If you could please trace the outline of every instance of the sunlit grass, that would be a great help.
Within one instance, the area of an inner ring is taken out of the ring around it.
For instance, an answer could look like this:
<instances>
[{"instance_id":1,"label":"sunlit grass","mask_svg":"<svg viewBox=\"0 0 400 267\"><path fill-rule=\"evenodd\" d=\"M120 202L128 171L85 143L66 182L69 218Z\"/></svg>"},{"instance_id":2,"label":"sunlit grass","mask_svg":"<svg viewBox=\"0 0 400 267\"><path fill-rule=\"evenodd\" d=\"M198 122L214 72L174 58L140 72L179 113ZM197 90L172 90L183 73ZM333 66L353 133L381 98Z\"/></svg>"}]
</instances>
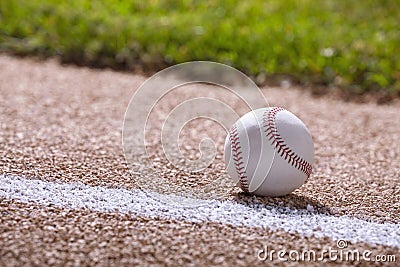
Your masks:
<instances>
[{"instance_id":1,"label":"sunlit grass","mask_svg":"<svg viewBox=\"0 0 400 267\"><path fill-rule=\"evenodd\" d=\"M387 92L400 93L400 25L399 20L400 2L387 0L345 1L338 0L234 1L123 1L114 0L96 1L85 0L53 1L8 0L0 2L0 49L20 54L60 55L64 61L90 65L131 69L139 67L154 70L173 64L193 60L211 60L229 64L255 77L277 74L289 74L299 81L323 84L332 84L358 91L371 91L383 90Z\"/></svg>"}]
</instances>

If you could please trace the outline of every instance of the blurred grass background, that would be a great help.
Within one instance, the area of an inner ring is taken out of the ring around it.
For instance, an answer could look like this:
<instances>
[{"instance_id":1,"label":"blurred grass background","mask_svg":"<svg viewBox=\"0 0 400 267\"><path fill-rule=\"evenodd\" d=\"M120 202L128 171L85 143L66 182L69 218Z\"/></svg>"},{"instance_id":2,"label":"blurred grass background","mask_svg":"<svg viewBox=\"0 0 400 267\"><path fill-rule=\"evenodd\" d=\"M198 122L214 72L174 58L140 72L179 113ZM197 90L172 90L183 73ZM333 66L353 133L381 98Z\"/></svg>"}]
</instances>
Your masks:
<instances>
[{"instance_id":1,"label":"blurred grass background","mask_svg":"<svg viewBox=\"0 0 400 267\"><path fill-rule=\"evenodd\" d=\"M138 69L156 71L173 64L194 60L210 60L225 63L237 68L261 82L266 78L288 75L295 81L319 85L333 85L355 93L376 92L400 96L400 0L366 0L362 1L346 0L301 0L237 1L151 0L147 1L113 0L96 1L82 0L56 1L5 0L0 2L0 50L22 55L60 56L63 61L92 66L132 70Z\"/></svg>"}]
</instances>

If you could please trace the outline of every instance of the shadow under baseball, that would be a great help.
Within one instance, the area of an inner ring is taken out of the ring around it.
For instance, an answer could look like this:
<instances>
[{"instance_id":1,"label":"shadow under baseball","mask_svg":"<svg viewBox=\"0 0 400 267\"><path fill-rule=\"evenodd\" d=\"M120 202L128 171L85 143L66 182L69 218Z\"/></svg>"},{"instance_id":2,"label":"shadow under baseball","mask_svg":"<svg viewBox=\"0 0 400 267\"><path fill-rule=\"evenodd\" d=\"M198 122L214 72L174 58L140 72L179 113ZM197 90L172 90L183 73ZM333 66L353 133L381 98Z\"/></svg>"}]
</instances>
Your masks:
<instances>
[{"instance_id":1,"label":"shadow under baseball","mask_svg":"<svg viewBox=\"0 0 400 267\"><path fill-rule=\"evenodd\" d=\"M300 195L295 192L281 197L263 197L252 195L242 192L237 192L231 194L230 200L235 202L239 204L245 205L251 208L257 209L262 208L288 208L292 210L307 210L310 212L321 214L330 214L329 208L320 202L316 200L309 197Z\"/></svg>"}]
</instances>

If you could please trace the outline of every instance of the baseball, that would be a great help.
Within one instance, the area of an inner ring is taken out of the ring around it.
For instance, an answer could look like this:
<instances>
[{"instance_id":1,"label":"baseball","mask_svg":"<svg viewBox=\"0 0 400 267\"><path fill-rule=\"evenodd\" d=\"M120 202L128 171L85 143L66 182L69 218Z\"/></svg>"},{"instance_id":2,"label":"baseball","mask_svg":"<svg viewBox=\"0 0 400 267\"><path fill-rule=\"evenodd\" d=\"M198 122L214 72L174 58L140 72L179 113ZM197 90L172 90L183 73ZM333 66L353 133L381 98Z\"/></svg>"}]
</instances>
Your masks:
<instances>
[{"instance_id":1,"label":"baseball","mask_svg":"<svg viewBox=\"0 0 400 267\"><path fill-rule=\"evenodd\" d=\"M241 117L231 128L226 138L224 149L225 153L224 157L227 171L230 177L246 192L260 196L282 196L288 194L305 183L312 171L312 166L314 159L314 149L311 134L305 125L300 119L290 112L280 107L273 107L258 109L250 112Z\"/></svg>"}]
</instances>

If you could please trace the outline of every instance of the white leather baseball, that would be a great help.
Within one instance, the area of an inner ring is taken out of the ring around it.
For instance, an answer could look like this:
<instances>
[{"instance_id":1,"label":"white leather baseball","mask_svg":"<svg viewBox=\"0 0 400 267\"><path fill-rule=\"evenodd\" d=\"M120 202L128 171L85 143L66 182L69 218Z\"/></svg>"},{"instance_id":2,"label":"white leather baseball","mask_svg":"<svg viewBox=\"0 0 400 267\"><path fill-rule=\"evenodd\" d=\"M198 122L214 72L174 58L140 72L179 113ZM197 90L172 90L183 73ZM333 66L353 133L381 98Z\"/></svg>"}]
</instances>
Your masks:
<instances>
[{"instance_id":1,"label":"white leather baseball","mask_svg":"<svg viewBox=\"0 0 400 267\"><path fill-rule=\"evenodd\" d=\"M238 183L241 188L246 192L261 196L282 196L290 193L304 183L311 174L314 157L314 150L312 138L310 133L302 121L289 111L279 107L273 107L258 109L250 112L241 117L231 128L227 136L225 143L225 162L227 171L231 178Z\"/></svg>"}]
</instances>

